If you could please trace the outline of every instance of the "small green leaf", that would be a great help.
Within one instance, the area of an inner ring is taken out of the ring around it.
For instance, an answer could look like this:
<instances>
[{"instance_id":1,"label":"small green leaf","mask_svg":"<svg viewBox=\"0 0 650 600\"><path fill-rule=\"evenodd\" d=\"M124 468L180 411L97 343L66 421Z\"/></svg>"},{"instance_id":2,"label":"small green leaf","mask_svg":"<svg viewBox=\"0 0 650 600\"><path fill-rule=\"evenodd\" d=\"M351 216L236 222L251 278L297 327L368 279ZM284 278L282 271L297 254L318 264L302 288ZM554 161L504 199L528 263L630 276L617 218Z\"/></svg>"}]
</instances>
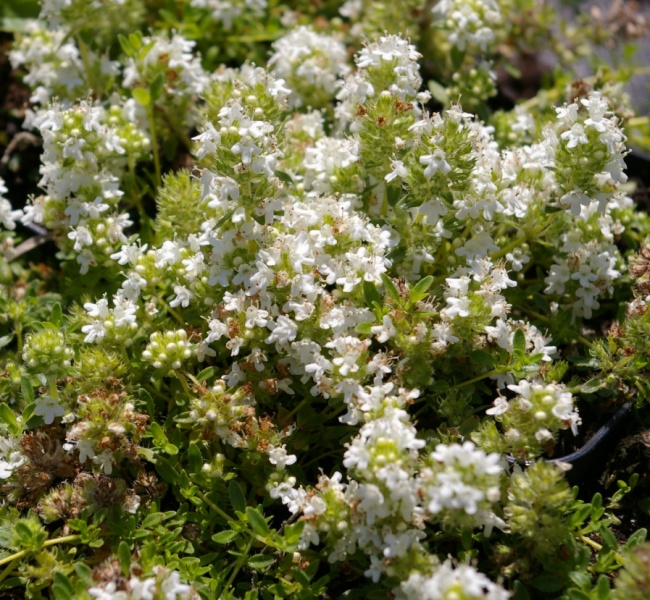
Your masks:
<instances>
[{"instance_id":1,"label":"small green leaf","mask_svg":"<svg viewBox=\"0 0 650 600\"><path fill-rule=\"evenodd\" d=\"M151 96L150 91L144 88L136 88L132 90L132 96L138 103L144 107L147 107L151 102Z\"/></svg>"},{"instance_id":2,"label":"small green leaf","mask_svg":"<svg viewBox=\"0 0 650 600\"><path fill-rule=\"evenodd\" d=\"M162 94L164 87L164 77L162 73L158 73L152 82L150 86L150 96L152 101L155 102Z\"/></svg>"},{"instance_id":3,"label":"small green leaf","mask_svg":"<svg viewBox=\"0 0 650 600\"><path fill-rule=\"evenodd\" d=\"M165 453L171 456L173 456L177 455L179 451L178 447L171 443L165 443L162 448Z\"/></svg>"},{"instance_id":4,"label":"small green leaf","mask_svg":"<svg viewBox=\"0 0 650 600\"><path fill-rule=\"evenodd\" d=\"M21 377L21 392L23 399L26 403L34 403L34 390L32 385L30 381L27 377Z\"/></svg>"},{"instance_id":5,"label":"small green leaf","mask_svg":"<svg viewBox=\"0 0 650 600\"><path fill-rule=\"evenodd\" d=\"M382 297L377 287L374 283L364 280L362 284L362 288L365 301L368 308L372 309L375 303L380 306L382 305Z\"/></svg>"},{"instance_id":6,"label":"small green leaf","mask_svg":"<svg viewBox=\"0 0 650 600\"><path fill-rule=\"evenodd\" d=\"M51 312L50 322L59 328L62 326L62 309L60 303L56 302L53 306Z\"/></svg>"},{"instance_id":7,"label":"small green leaf","mask_svg":"<svg viewBox=\"0 0 650 600\"><path fill-rule=\"evenodd\" d=\"M600 389L603 388L606 383L605 381L597 378L593 378L581 385L581 392L586 394L590 394L594 393Z\"/></svg>"},{"instance_id":8,"label":"small green leaf","mask_svg":"<svg viewBox=\"0 0 650 600\"><path fill-rule=\"evenodd\" d=\"M647 529L642 528L630 535L624 547L627 549L631 549L639 545L645 541L647 536Z\"/></svg>"},{"instance_id":9,"label":"small green leaf","mask_svg":"<svg viewBox=\"0 0 650 600\"><path fill-rule=\"evenodd\" d=\"M596 591L597 596L599 600L610 600L611 594L611 590L610 586L609 579L605 574L601 574L597 580Z\"/></svg>"},{"instance_id":10,"label":"small green leaf","mask_svg":"<svg viewBox=\"0 0 650 600\"><path fill-rule=\"evenodd\" d=\"M130 572L131 560L131 551L126 541L123 540L119 543L117 551L117 555L119 562L121 571L124 576L128 576Z\"/></svg>"},{"instance_id":11,"label":"small green leaf","mask_svg":"<svg viewBox=\"0 0 650 600\"><path fill-rule=\"evenodd\" d=\"M461 50L456 46L452 46L450 56L451 56L452 64L455 70L458 70L461 66L464 60L465 55L465 51Z\"/></svg>"},{"instance_id":12,"label":"small green leaf","mask_svg":"<svg viewBox=\"0 0 650 600\"><path fill-rule=\"evenodd\" d=\"M303 529L305 525L305 521L298 521L298 522L285 526L284 531L284 538L286 543L290 546L297 545L300 541Z\"/></svg>"},{"instance_id":13,"label":"small green leaf","mask_svg":"<svg viewBox=\"0 0 650 600\"><path fill-rule=\"evenodd\" d=\"M55 571L53 577L53 582L52 589L55 600L72 600L75 595L75 590L67 576L60 572Z\"/></svg>"},{"instance_id":14,"label":"small green leaf","mask_svg":"<svg viewBox=\"0 0 650 600\"><path fill-rule=\"evenodd\" d=\"M248 566L256 570L260 571L266 569L276 560L271 556L259 554L249 557L248 562Z\"/></svg>"},{"instance_id":15,"label":"small green leaf","mask_svg":"<svg viewBox=\"0 0 650 600\"><path fill-rule=\"evenodd\" d=\"M230 502L234 510L241 513L245 512L246 508L246 502L244 494L240 486L236 481L232 480L229 484L228 490Z\"/></svg>"},{"instance_id":16,"label":"small green leaf","mask_svg":"<svg viewBox=\"0 0 650 600\"><path fill-rule=\"evenodd\" d=\"M395 300L398 301L400 300L400 296L397 288L392 280L389 276L382 272L380 276L387 293Z\"/></svg>"},{"instance_id":17,"label":"small green leaf","mask_svg":"<svg viewBox=\"0 0 650 600\"><path fill-rule=\"evenodd\" d=\"M246 507L246 514L253 530L258 534L262 536L269 535L270 531L269 527L261 513L251 507Z\"/></svg>"},{"instance_id":18,"label":"small green leaf","mask_svg":"<svg viewBox=\"0 0 650 600\"><path fill-rule=\"evenodd\" d=\"M401 185L394 185L394 184L387 187L386 194L388 204L392 207L395 207L399 201L402 195L402 189Z\"/></svg>"},{"instance_id":19,"label":"small green leaf","mask_svg":"<svg viewBox=\"0 0 650 600\"><path fill-rule=\"evenodd\" d=\"M79 562L74 563L74 568L75 572L79 578L89 586L93 585L95 582L92 576L92 570L86 564Z\"/></svg>"},{"instance_id":20,"label":"small green leaf","mask_svg":"<svg viewBox=\"0 0 650 600\"><path fill-rule=\"evenodd\" d=\"M10 433L16 435L20 433L22 429L13 411L5 402L0 403L0 422L6 425Z\"/></svg>"},{"instance_id":21,"label":"small green leaf","mask_svg":"<svg viewBox=\"0 0 650 600\"><path fill-rule=\"evenodd\" d=\"M216 543L219 544L226 544L230 543L239 535L238 532L231 530L225 530L215 534L210 538Z\"/></svg>"},{"instance_id":22,"label":"small green leaf","mask_svg":"<svg viewBox=\"0 0 650 600\"><path fill-rule=\"evenodd\" d=\"M123 51L128 57L133 57L135 52L128 38L121 34L118 34L118 40Z\"/></svg>"},{"instance_id":23,"label":"small green leaf","mask_svg":"<svg viewBox=\"0 0 650 600\"><path fill-rule=\"evenodd\" d=\"M447 93L446 88L436 81L431 79L428 83L428 87L434 99L444 106L449 104L449 99Z\"/></svg>"},{"instance_id":24,"label":"small green leaf","mask_svg":"<svg viewBox=\"0 0 650 600\"><path fill-rule=\"evenodd\" d=\"M180 481L180 476L178 472L174 468L169 461L161 456L157 456L155 465L157 471L164 481L172 484L176 484Z\"/></svg>"},{"instance_id":25,"label":"small green leaf","mask_svg":"<svg viewBox=\"0 0 650 600\"><path fill-rule=\"evenodd\" d=\"M129 34L128 39L129 44L134 51L139 51L142 46L143 42L142 38L142 34L139 32L136 32Z\"/></svg>"},{"instance_id":26,"label":"small green leaf","mask_svg":"<svg viewBox=\"0 0 650 600\"><path fill-rule=\"evenodd\" d=\"M203 457L201 451L198 446L195 442L190 442L187 454L188 458L188 462L190 470L194 473L198 473L201 471L203 464Z\"/></svg>"},{"instance_id":27,"label":"small green leaf","mask_svg":"<svg viewBox=\"0 0 650 600\"><path fill-rule=\"evenodd\" d=\"M206 368L199 372L196 376L196 380L199 382L205 382L211 380L215 375L215 368L211 366Z\"/></svg>"},{"instance_id":28,"label":"small green leaf","mask_svg":"<svg viewBox=\"0 0 650 600\"><path fill-rule=\"evenodd\" d=\"M522 328L517 328L514 334L513 343L513 355L524 356L526 349L526 341L525 334Z\"/></svg>"},{"instance_id":29,"label":"small green leaf","mask_svg":"<svg viewBox=\"0 0 650 600\"><path fill-rule=\"evenodd\" d=\"M156 512L148 515L144 520L142 524L142 529L150 529L161 523L165 520L165 514L161 512Z\"/></svg>"},{"instance_id":30,"label":"small green leaf","mask_svg":"<svg viewBox=\"0 0 650 600\"><path fill-rule=\"evenodd\" d=\"M12 342L14 338L14 334L7 334L9 335L1 336L0 339L0 348L2 348L8 345Z\"/></svg>"},{"instance_id":31,"label":"small green leaf","mask_svg":"<svg viewBox=\"0 0 650 600\"><path fill-rule=\"evenodd\" d=\"M417 303L427 295L429 289L434 282L434 278L431 276L426 276L418 282L410 292L409 296L412 304Z\"/></svg>"},{"instance_id":32,"label":"small green leaf","mask_svg":"<svg viewBox=\"0 0 650 600\"><path fill-rule=\"evenodd\" d=\"M361 322L363 323L358 323L355 327L355 331L357 334L364 335L369 335L373 332L371 332L371 327L373 326L373 322Z\"/></svg>"},{"instance_id":33,"label":"small green leaf","mask_svg":"<svg viewBox=\"0 0 650 600\"><path fill-rule=\"evenodd\" d=\"M274 174L274 175L284 183L291 185L293 184L293 180L291 176L287 173L282 171L276 170L275 169Z\"/></svg>"}]
</instances>

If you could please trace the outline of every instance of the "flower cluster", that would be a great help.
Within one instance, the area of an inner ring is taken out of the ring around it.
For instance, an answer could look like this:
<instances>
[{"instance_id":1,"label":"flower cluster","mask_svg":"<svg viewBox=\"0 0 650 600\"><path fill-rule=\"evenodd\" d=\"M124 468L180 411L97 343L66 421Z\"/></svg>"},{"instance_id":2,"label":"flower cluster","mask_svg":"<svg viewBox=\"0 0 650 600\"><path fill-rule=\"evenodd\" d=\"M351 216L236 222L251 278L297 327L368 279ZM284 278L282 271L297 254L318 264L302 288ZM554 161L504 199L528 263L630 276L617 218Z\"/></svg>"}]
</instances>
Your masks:
<instances>
[{"instance_id":1,"label":"flower cluster","mask_svg":"<svg viewBox=\"0 0 650 600\"><path fill-rule=\"evenodd\" d=\"M149 147L149 137L136 124L133 101L113 104L108 108L84 102L68 109L55 104L39 112L32 122L44 138L40 185L46 194L34 199L32 204L26 207L22 222L42 224L52 230L60 239L61 245L74 251L82 273L86 273L90 266L109 261L121 243L126 241L125 228L132 224L128 214L120 211L118 204L124 192L120 189L121 181L127 168L133 169L136 161L140 159Z\"/></svg>"},{"instance_id":2,"label":"flower cluster","mask_svg":"<svg viewBox=\"0 0 650 600\"><path fill-rule=\"evenodd\" d=\"M580 395L645 394L650 260L647 246L631 263L635 295L624 323L613 325L605 342L598 341L597 319L623 318L625 260L650 227L626 195L625 136L616 97L585 83L557 110L549 105L560 89L495 117L484 102L495 90L500 53L514 52L513 30L525 31L533 0L522 0L522 19L509 23L509 0L440 1L430 10L411 0L402 5L353 0L328 24L306 21L321 5L190 0L175 14L144 0L46 0L41 14L51 27L30 26L12 51L13 64L25 67L36 107L28 122L42 135L41 196L15 211L0 179L1 242L11 249L22 224L43 226L60 251L36 261L0 259L0 273L13 288L0 288L1 403L0 408L0 547L17 557L2 582L82 598L140 598L249 597L252 579L263 597L378 596L506 600L511 590L546 584L552 572L564 585L590 584L588 532L599 531L607 548L595 559L604 573L617 567L601 499L582 509L557 466L547 462L560 430L578 431ZM80 16L82 8L114 14L131 9L141 25L125 36L101 28L95 41ZM377 34L355 49L360 37L385 23ZM393 33L396 22L414 37ZM432 113L432 93L444 106ZM353 577L333 579L338 568ZM242 54L251 61L232 67Z\"/></svg>"},{"instance_id":3,"label":"flower cluster","mask_svg":"<svg viewBox=\"0 0 650 600\"><path fill-rule=\"evenodd\" d=\"M539 382L523 380L516 385L508 385L509 389L518 395L511 401L500 395L495 401L493 408L486 410L487 414L495 416L496 420L501 423L511 452L518 458L526 458L539 454L543 449L552 445L558 431L570 428L575 436L581 419L574 407L572 394L560 384Z\"/></svg>"},{"instance_id":4,"label":"flower cluster","mask_svg":"<svg viewBox=\"0 0 650 600\"><path fill-rule=\"evenodd\" d=\"M327 35L319 34L306 27L299 27L273 43L274 53L269 60L268 64L273 75L284 80L292 91L290 102L292 106L310 106L314 108L320 108L328 104L335 95L340 78L346 75L349 70L345 46L337 39Z\"/></svg>"}]
</instances>

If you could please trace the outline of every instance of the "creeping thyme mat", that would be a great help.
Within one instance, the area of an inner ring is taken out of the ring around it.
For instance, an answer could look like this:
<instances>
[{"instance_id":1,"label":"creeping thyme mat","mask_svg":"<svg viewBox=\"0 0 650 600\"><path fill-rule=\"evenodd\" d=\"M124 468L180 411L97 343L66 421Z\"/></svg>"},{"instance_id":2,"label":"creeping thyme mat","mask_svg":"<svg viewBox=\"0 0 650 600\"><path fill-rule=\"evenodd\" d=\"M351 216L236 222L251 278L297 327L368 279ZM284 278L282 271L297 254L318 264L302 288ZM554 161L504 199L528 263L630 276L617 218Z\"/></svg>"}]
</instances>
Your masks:
<instances>
[{"instance_id":1,"label":"creeping thyme mat","mask_svg":"<svg viewBox=\"0 0 650 600\"><path fill-rule=\"evenodd\" d=\"M0 597L121 600L327 598L640 600L650 598L650 545L645 543L650 503L647 442L650 323L650 217L636 206L624 161L630 145L648 147L648 119L633 113L621 84L633 74L628 55L619 70L599 64L592 52L606 25L562 25L551 7L531 0L279 3L272 0L43 0L39 20L4 19L15 29L9 61L32 97L21 118L27 140L42 140L40 174L30 198L17 197L8 182L29 171L16 144L4 156L0 195ZM540 77L534 96L512 103L503 90L523 77L524 58L554 51L558 70ZM571 68L583 55L592 57L595 75L578 81Z\"/></svg>"}]
</instances>

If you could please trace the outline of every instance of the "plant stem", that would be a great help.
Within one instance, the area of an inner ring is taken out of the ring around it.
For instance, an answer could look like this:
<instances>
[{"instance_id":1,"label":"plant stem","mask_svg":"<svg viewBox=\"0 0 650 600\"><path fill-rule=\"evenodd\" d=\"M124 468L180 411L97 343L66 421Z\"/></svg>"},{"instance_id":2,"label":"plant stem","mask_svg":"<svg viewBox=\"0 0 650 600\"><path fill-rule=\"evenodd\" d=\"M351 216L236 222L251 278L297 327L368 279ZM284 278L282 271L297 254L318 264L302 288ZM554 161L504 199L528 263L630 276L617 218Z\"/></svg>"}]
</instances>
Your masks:
<instances>
[{"instance_id":1,"label":"plant stem","mask_svg":"<svg viewBox=\"0 0 650 600\"><path fill-rule=\"evenodd\" d=\"M79 534L75 534L52 539L45 541L42 546L43 548L62 543L70 542L79 540L82 536ZM28 554L34 550L22 550L4 558L0 559L0 566L7 564L24 557Z\"/></svg>"},{"instance_id":2,"label":"plant stem","mask_svg":"<svg viewBox=\"0 0 650 600\"><path fill-rule=\"evenodd\" d=\"M450 387L447 391L456 390L462 388L489 377L493 375L501 374L502 370L497 368L475 377L471 379L455 385Z\"/></svg>"},{"instance_id":3,"label":"plant stem","mask_svg":"<svg viewBox=\"0 0 650 600\"><path fill-rule=\"evenodd\" d=\"M151 137L151 142L153 154L154 164L156 183L156 187L160 187L162 180L160 159L157 139L153 100L147 106L147 113L149 126Z\"/></svg>"},{"instance_id":4,"label":"plant stem","mask_svg":"<svg viewBox=\"0 0 650 600\"><path fill-rule=\"evenodd\" d=\"M247 558L253 543L253 539L251 536L245 550L240 557L236 563L224 587L224 591L230 588L236 576L243 566Z\"/></svg>"},{"instance_id":5,"label":"plant stem","mask_svg":"<svg viewBox=\"0 0 650 600\"><path fill-rule=\"evenodd\" d=\"M86 82L88 86L93 94L98 95L98 91L95 88L94 79L90 62L88 54L88 49L85 43L79 35L76 36L76 41L79 48L86 76Z\"/></svg>"}]
</instances>

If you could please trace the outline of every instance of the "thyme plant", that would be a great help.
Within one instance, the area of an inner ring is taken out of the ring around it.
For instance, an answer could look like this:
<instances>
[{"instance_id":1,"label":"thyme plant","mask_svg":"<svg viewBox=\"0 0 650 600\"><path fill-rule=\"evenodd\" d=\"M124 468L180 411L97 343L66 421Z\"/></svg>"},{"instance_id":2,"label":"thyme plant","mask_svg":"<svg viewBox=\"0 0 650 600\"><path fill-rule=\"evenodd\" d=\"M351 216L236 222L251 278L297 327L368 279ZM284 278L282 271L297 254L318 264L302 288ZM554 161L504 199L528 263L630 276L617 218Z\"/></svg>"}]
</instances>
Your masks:
<instances>
[{"instance_id":1,"label":"thyme plant","mask_svg":"<svg viewBox=\"0 0 650 600\"><path fill-rule=\"evenodd\" d=\"M650 217L635 206L625 167L628 133L641 135L646 122L634 116L619 85L628 74L602 70L592 78L572 81L569 68L581 55L589 29L555 28L553 10L531 0L409 1L395 14L398 3L181 0L42 0L41 17L18 32L9 58L32 93L24 127L42 138L39 192L21 203L0 180L0 346L0 589L29 598L84 599L260 598L571 599L646 598L648 554L645 529L625 527L618 514L640 478L631 472L606 499L599 491L588 503L569 482L571 464L551 460L580 445L581 427L604 420L626 402L636 402L636 420L647 419L647 361L650 326ZM566 73L511 110L492 108L500 70L516 71L518 56L552 50Z\"/></svg>"}]
</instances>

